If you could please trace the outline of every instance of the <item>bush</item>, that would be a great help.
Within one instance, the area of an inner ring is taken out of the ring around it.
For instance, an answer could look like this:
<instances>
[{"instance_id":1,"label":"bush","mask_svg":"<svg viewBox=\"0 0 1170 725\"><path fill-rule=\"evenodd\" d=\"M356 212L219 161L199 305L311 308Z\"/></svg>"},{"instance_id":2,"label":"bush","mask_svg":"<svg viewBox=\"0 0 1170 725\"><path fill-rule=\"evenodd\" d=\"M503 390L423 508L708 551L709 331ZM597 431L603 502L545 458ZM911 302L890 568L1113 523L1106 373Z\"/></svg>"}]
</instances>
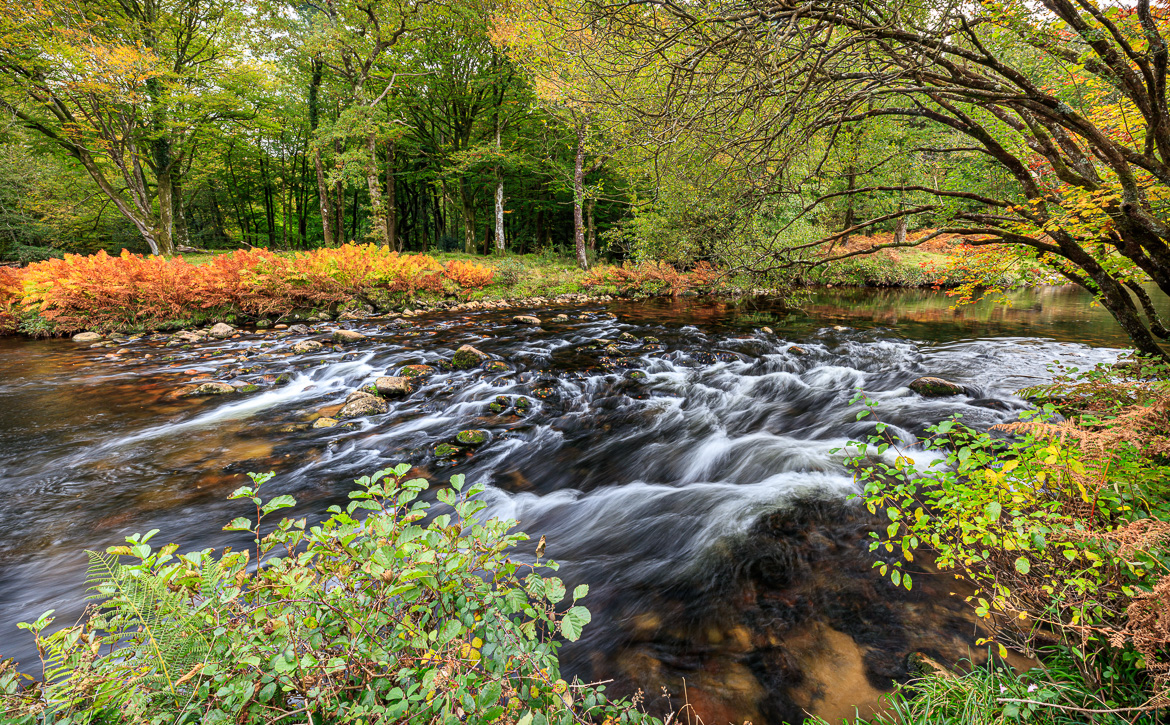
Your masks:
<instances>
[{"instance_id":1,"label":"bush","mask_svg":"<svg viewBox=\"0 0 1170 725\"><path fill-rule=\"evenodd\" d=\"M711 287L721 277L721 273L706 262L700 262L689 272L680 271L668 263L659 261L643 261L635 264L627 263L620 267L612 266L595 268L585 279L583 283L590 287L615 286L623 293L658 295L670 294L676 296L691 289Z\"/></svg>"},{"instance_id":2,"label":"bush","mask_svg":"<svg viewBox=\"0 0 1170 725\"><path fill-rule=\"evenodd\" d=\"M636 723L647 718L624 703L608 701L602 689L564 682L559 673L554 632L575 640L591 617L578 602L588 589L581 585L569 596L559 578L538 575L537 567L511 559L509 548L528 537L510 531L515 522L475 519L486 505L474 498L481 486L463 491L462 475L436 493L446 512L434 517L418 496L428 485L423 479L404 480L408 464L361 479L348 508L331 507L331 517L317 526L286 518L269 527L266 517L295 503L287 494L263 502L258 492L272 474L258 475L230 497L248 503L254 516L237 518L224 528L253 534L252 546L242 551L201 551L175 556L175 544L153 549L149 542L156 532L128 537L127 544L90 555L89 585L103 601L90 609L85 623L48 633L51 612L25 627L35 634L44 665L43 682L20 690L13 670L0 675L3 709L10 723L268 723L511 722L520 725L566 725L591 719ZM539 568L555 570L554 562L543 562Z\"/></svg>"},{"instance_id":3,"label":"bush","mask_svg":"<svg viewBox=\"0 0 1170 725\"><path fill-rule=\"evenodd\" d=\"M282 314L298 309L327 307L357 299L404 303L422 294L441 295L466 288L479 288L491 281L493 269L470 262L453 261L446 267L426 254L399 254L385 247L353 244L281 256L261 249L217 255L204 265L193 265L181 258L167 259L123 253L115 258L103 252L90 256L71 255L34 264L0 280L0 315L0 330L12 330L19 315L39 317L36 328L65 333L86 329L155 328L170 321L239 313L258 316ZM15 302L10 299L15 284L19 291Z\"/></svg>"},{"instance_id":4,"label":"bush","mask_svg":"<svg viewBox=\"0 0 1170 725\"><path fill-rule=\"evenodd\" d=\"M1110 696L1136 672L1142 695L1130 704L1151 709L1170 704L1170 524L1169 468L1170 388L1133 381L1130 398L1117 398L1076 422L1059 417L1052 402L1026 420L979 433L952 419L930 428L923 447L940 455L929 465L920 465L888 437L882 423L868 444L856 444L854 462L870 512L882 512L890 521L884 537L876 537L871 548L880 554L874 565L896 585L912 587L911 568L924 557L978 587L969 600L999 639L1031 655L1043 644L1068 648L1087 685ZM1127 373L1102 369L1076 378L1115 394L1120 379L1106 385L1094 377L1124 377ZM869 456L897 452L892 465Z\"/></svg>"}]
</instances>

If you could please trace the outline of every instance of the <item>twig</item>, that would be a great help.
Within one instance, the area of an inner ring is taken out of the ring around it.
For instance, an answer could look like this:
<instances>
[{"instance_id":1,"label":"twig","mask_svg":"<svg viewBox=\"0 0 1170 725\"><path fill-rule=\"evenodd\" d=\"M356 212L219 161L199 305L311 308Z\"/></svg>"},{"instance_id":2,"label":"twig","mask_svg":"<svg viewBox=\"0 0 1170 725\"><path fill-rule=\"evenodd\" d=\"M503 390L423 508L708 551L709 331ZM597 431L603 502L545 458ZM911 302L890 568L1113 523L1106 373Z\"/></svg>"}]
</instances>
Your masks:
<instances>
[{"instance_id":1,"label":"twig","mask_svg":"<svg viewBox=\"0 0 1170 725\"><path fill-rule=\"evenodd\" d=\"M997 702L1028 704L1039 705L1069 711L1092 714L1110 714L1126 712L1143 712L1161 709L1165 705L1148 705L1136 707L1105 709L1099 709L1083 708L1071 706L1025 699L1005 698L997 698Z\"/></svg>"}]
</instances>

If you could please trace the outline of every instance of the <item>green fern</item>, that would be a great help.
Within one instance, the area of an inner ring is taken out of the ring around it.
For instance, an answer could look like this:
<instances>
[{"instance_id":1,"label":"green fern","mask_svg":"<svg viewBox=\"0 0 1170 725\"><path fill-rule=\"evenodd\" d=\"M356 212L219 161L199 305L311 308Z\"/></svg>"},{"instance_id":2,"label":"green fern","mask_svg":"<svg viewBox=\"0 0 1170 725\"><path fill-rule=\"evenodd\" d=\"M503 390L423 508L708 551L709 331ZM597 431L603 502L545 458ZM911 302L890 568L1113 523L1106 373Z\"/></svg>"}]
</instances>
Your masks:
<instances>
[{"instance_id":1,"label":"green fern","mask_svg":"<svg viewBox=\"0 0 1170 725\"><path fill-rule=\"evenodd\" d=\"M211 646L203 632L198 611L183 594L169 590L167 578L158 576L138 576L139 572L119 564L116 556L91 552L87 580L91 597L103 599L103 605L109 612L108 620L113 630L125 636L128 641L119 651L128 664L139 672L138 682L152 689L165 690L176 696L176 683L187 672L204 660ZM204 589L213 588L219 577L213 577L212 582L204 581Z\"/></svg>"}]
</instances>

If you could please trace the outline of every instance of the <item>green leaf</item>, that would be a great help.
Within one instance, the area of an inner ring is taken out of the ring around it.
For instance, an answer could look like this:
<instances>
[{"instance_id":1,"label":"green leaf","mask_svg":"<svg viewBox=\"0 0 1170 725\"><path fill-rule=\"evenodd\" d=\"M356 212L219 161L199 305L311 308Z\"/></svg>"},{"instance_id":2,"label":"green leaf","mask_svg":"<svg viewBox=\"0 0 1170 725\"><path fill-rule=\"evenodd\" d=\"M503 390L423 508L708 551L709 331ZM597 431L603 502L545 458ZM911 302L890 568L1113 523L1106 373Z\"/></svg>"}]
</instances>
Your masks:
<instances>
[{"instance_id":1,"label":"green leaf","mask_svg":"<svg viewBox=\"0 0 1170 725\"><path fill-rule=\"evenodd\" d=\"M1021 556L1015 560L1014 565L1015 569L1021 574L1026 575L1030 572L1030 561L1025 557Z\"/></svg>"},{"instance_id":2,"label":"green leaf","mask_svg":"<svg viewBox=\"0 0 1170 725\"><path fill-rule=\"evenodd\" d=\"M901 579L901 571L897 569L893 569L890 574L891 580L895 586L899 586Z\"/></svg>"},{"instance_id":3,"label":"green leaf","mask_svg":"<svg viewBox=\"0 0 1170 725\"><path fill-rule=\"evenodd\" d=\"M559 578L553 577L545 580L545 594L551 604L556 604L563 600L566 593L566 588Z\"/></svg>"},{"instance_id":4,"label":"green leaf","mask_svg":"<svg viewBox=\"0 0 1170 725\"><path fill-rule=\"evenodd\" d=\"M267 515L277 510L294 506L297 502L291 495L281 495L274 498L262 507L262 514Z\"/></svg>"},{"instance_id":5,"label":"green leaf","mask_svg":"<svg viewBox=\"0 0 1170 725\"><path fill-rule=\"evenodd\" d=\"M252 523L249 519L242 517L237 517L224 527L223 530L230 531L250 531L252 527Z\"/></svg>"},{"instance_id":6,"label":"green leaf","mask_svg":"<svg viewBox=\"0 0 1170 725\"><path fill-rule=\"evenodd\" d=\"M1002 506L997 502L991 502L985 507L985 512L988 517L993 520L998 520L1002 512Z\"/></svg>"},{"instance_id":7,"label":"green leaf","mask_svg":"<svg viewBox=\"0 0 1170 725\"><path fill-rule=\"evenodd\" d=\"M591 614L588 609L582 606L574 606L567 611L563 616L560 623L561 633L570 641L576 641L580 637L583 627L591 621Z\"/></svg>"},{"instance_id":8,"label":"green leaf","mask_svg":"<svg viewBox=\"0 0 1170 725\"><path fill-rule=\"evenodd\" d=\"M576 587L573 592L573 600L575 601L580 599L584 597L588 594L589 589L588 585L583 584Z\"/></svg>"}]
</instances>

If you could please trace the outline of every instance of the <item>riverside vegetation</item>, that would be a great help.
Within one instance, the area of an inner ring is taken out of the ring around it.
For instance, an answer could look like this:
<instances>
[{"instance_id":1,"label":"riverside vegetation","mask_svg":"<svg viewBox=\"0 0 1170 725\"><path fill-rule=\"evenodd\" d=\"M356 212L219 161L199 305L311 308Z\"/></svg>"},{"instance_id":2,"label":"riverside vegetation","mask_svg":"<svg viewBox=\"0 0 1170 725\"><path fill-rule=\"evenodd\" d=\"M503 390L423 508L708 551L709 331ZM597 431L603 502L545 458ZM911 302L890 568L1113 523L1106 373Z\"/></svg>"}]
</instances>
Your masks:
<instances>
[{"instance_id":1,"label":"riverside vegetation","mask_svg":"<svg viewBox=\"0 0 1170 725\"><path fill-rule=\"evenodd\" d=\"M1042 668L1026 674L980 667L965 675L927 668L926 676L907 685L893 701L892 717L899 722L1157 722L1170 703L1170 402L1170 369L1163 362L1140 359L1086 371L1057 370L1054 383L1020 391L1040 405L1031 413L991 431L976 431L953 419L932 427L916 453L890 437L880 422L869 442L851 445L866 507L889 522L884 536L876 535L870 548L878 555L874 565L896 585L913 587L913 574L933 565L976 587L966 598L996 634L984 642L1005 656L1007 646L1040 660ZM889 450L897 453L891 466L873 457ZM875 414L877 404L869 402L858 418Z\"/></svg>"},{"instance_id":2,"label":"riverside vegetation","mask_svg":"<svg viewBox=\"0 0 1170 725\"><path fill-rule=\"evenodd\" d=\"M568 594L551 560L523 563L509 557L509 547L527 537L511 530L515 522L475 519L485 504L472 498L483 490L456 477L436 494L444 513L432 516L419 496L429 485L422 479L406 480L407 465L359 479L347 508L331 507L329 518L315 526L285 518L272 525L265 519L296 502L287 494L264 500L260 490L271 475L258 475L230 496L254 511L224 527L253 534L253 549L176 553L175 545L152 548L153 531L91 556L88 584L99 602L81 623L53 630L51 611L23 627L36 636L44 678L30 687L7 662L0 671L0 712L12 723L256 723L509 722L521 725L567 725L580 722L637 723L647 719L629 702L608 700L604 688L560 679L556 638L578 639L591 614L579 602L589 591L583 584Z\"/></svg>"}]
</instances>

